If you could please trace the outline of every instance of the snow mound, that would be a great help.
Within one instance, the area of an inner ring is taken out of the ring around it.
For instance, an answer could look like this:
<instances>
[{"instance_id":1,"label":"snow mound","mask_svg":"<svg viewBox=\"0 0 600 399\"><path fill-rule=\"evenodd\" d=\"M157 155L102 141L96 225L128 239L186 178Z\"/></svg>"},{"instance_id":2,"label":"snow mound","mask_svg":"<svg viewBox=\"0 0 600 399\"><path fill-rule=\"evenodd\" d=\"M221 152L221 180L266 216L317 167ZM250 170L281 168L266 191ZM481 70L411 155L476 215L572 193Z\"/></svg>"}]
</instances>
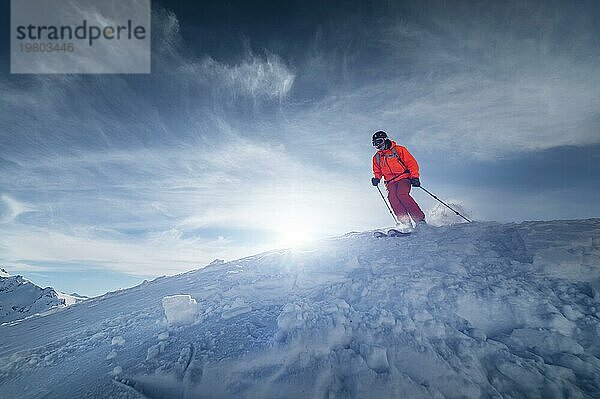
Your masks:
<instances>
[{"instance_id":1,"label":"snow mound","mask_svg":"<svg viewBox=\"0 0 600 399\"><path fill-rule=\"evenodd\" d=\"M57 313L0 326L0 397L179 398L201 397L232 398L600 398L600 219L573 221L526 222L521 224L469 223L438 227L424 226L407 237L375 239L370 232L350 234L294 249L272 251L171 277L164 277L139 286L92 299ZM196 300L203 306L199 315Z\"/></svg>"},{"instance_id":2,"label":"snow mound","mask_svg":"<svg viewBox=\"0 0 600 399\"><path fill-rule=\"evenodd\" d=\"M10 275L4 268L0 268L0 277L10 277Z\"/></svg>"},{"instance_id":3,"label":"snow mound","mask_svg":"<svg viewBox=\"0 0 600 399\"><path fill-rule=\"evenodd\" d=\"M432 209L427 212L427 219L428 224L438 227L461 223L466 223L466 221L441 203L436 203ZM471 216L469 211L459 201L447 200L446 203L453 209L462 215L471 220Z\"/></svg>"},{"instance_id":4,"label":"snow mound","mask_svg":"<svg viewBox=\"0 0 600 399\"><path fill-rule=\"evenodd\" d=\"M64 300L64 305L66 306L70 306L76 303L82 302L83 301L89 299L89 297L81 295L75 293L71 294L66 294L61 292L57 292L58 299L59 298L63 300Z\"/></svg>"},{"instance_id":5,"label":"snow mound","mask_svg":"<svg viewBox=\"0 0 600 399\"><path fill-rule=\"evenodd\" d=\"M198 305L195 299L188 295L174 295L170 296L165 296L162 300L162 306L169 325L184 325L193 323L196 318L198 310Z\"/></svg>"}]
</instances>

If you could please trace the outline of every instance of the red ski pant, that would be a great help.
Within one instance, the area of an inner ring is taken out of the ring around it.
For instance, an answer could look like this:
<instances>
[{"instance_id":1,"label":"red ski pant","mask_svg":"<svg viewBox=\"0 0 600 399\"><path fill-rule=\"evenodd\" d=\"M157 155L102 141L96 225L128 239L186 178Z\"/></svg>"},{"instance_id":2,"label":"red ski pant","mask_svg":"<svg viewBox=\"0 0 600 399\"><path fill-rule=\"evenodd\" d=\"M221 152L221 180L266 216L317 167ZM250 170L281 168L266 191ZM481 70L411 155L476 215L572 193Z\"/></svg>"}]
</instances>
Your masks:
<instances>
[{"instance_id":1,"label":"red ski pant","mask_svg":"<svg viewBox=\"0 0 600 399\"><path fill-rule=\"evenodd\" d=\"M409 215L416 222L424 220L425 216L421 209L414 199L410 196L411 184L409 179L399 179L401 180L392 181L386 185L388 192L388 199L393 210L399 220L405 219Z\"/></svg>"}]
</instances>

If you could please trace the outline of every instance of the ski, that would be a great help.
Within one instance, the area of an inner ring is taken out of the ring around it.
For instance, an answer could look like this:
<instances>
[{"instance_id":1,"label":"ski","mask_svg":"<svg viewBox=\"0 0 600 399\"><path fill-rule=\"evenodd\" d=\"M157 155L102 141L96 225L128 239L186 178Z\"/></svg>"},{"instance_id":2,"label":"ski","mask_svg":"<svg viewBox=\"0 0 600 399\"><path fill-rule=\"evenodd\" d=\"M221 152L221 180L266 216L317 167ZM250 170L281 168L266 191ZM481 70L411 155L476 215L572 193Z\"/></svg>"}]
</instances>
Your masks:
<instances>
[{"instance_id":1,"label":"ski","mask_svg":"<svg viewBox=\"0 0 600 399\"><path fill-rule=\"evenodd\" d=\"M376 231L373 233L374 237L378 238L391 237L396 237L407 236L411 234L411 232L403 232L397 229L391 228L393 229L389 229L386 231Z\"/></svg>"},{"instance_id":2,"label":"ski","mask_svg":"<svg viewBox=\"0 0 600 399\"><path fill-rule=\"evenodd\" d=\"M393 228L388 230L387 234L389 237L393 237L406 236L410 235L412 233L410 231L404 232L397 229L393 229Z\"/></svg>"}]
</instances>

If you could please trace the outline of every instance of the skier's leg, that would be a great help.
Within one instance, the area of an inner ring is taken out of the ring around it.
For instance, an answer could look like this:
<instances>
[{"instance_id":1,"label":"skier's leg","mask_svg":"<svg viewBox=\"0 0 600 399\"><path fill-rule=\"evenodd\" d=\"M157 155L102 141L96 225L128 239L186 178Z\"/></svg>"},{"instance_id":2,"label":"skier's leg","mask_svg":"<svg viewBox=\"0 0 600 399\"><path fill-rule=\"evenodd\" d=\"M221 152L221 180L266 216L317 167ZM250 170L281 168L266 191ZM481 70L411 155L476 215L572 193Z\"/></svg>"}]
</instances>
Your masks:
<instances>
[{"instance_id":1,"label":"skier's leg","mask_svg":"<svg viewBox=\"0 0 600 399\"><path fill-rule=\"evenodd\" d=\"M396 216L398 221L405 223L408 218L408 214L407 210L401 201L398 195L398 181L394 181L387 184L388 195L388 199L393 210Z\"/></svg>"},{"instance_id":2,"label":"skier's leg","mask_svg":"<svg viewBox=\"0 0 600 399\"><path fill-rule=\"evenodd\" d=\"M403 179L398 181L397 188L397 195L398 199L407 212L411 216L413 220L417 223L425 219L425 215L419 206L414 199L410 195L411 185L409 179Z\"/></svg>"}]
</instances>

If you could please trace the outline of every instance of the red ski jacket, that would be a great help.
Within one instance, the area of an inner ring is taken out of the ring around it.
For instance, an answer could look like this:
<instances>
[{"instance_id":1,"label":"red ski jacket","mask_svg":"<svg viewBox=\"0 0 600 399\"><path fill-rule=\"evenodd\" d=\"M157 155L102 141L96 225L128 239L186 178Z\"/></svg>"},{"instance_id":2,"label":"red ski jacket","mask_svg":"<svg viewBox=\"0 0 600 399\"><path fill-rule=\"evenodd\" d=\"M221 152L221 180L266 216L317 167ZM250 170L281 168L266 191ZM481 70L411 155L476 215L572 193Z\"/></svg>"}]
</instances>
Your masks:
<instances>
[{"instance_id":1,"label":"red ski jacket","mask_svg":"<svg viewBox=\"0 0 600 399\"><path fill-rule=\"evenodd\" d=\"M391 146L389 149L378 151L373 157L373 161L372 163L374 176L379 179L383 176L386 183L390 182L392 180L398 180L406 178L419 178L419 168L416 160L405 147L398 145L393 141L391 141Z\"/></svg>"}]
</instances>

